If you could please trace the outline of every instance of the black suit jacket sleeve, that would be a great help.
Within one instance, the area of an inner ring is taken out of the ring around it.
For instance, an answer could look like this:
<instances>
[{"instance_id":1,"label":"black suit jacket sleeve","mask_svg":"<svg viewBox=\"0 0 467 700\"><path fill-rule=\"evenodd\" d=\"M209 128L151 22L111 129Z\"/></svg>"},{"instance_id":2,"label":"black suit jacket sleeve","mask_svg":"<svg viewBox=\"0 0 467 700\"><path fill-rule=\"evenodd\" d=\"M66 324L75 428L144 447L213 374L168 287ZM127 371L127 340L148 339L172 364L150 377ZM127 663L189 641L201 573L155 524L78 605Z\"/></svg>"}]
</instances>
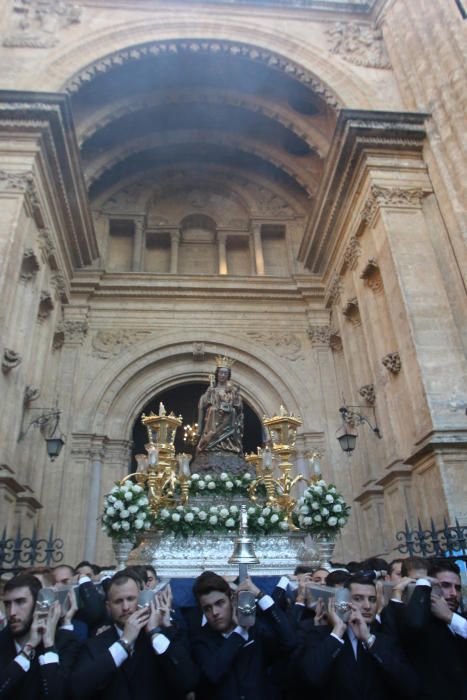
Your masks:
<instances>
[{"instance_id":1,"label":"black suit jacket sleeve","mask_svg":"<svg viewBox=\"0 0 467 700\"><path fill-rule=\"evenodd\" d=\"M170 640L170 644L167 650L162 654L156 655L170 687L181 694L185 695L194 690L200 681L200 672L198 667L192 659L188 643L183 632L174 628L166 628L163 633Z\"/></svg>"},{"instance_id":2,"label":"black suit jacket sleeve","mask_svg":"<svg viewBox=\"0 0 467 700\"><path fill-rule=\"evenodd\" d=\"M19 664L13 660L0 668L0 698L14 698L14 690L16 685L25 677L25 672Z\"/></svg>"},{"instance_id":3,"label":"black suit jacket sleeve","mask_svg":"<svg viewBox=\"0 0 467 700\"><path fill-rule=\"evenodd\" d=\"M270 656L275 656L279 653L287 654L293 651L296 645L296 636L294 628L287 617L286 613L274 604L264 611L258 611L257 630L264 644L265 650Z\"/></svg>"},{"instance_id":4,"label":"black suit jacket sleeve","mask_svg":"<svg viewBox=\"0 0 467 700\"><path fill-rule=\"evenodd\" d=\"M431 586L421 585L416 585L410 600L405 609L405 613L404 620L406 631L410 633L421 633L427 626L431 617Z\"/></svg>"},{"instance_id":5,"label":"black suit jacket sleeve","mask_svg":"<svg viewBox=\"0 0 467 700\"><path fill-rule=\"evenodd\" d=\"M220 645L213 644L209 636L202 633L193 641L193 654L203 673L212 685L218 684L223 677L230 672L234 661L241 648L245 645L245 640L238 634L234 632Z\"/></svg>"},{"instance_id":6,"label":"black suit jacket sleeve","mask_svg":"<svg viewBox=\"0 0 467 700\"><path fill-rule=\"evenodd\" d=\"M381 633L376 633L375 641L370 650L367 652L378 665L393 687L399 691L401 695L410 698L415 697L419 690L419 682L416 674L408 664L402 654L394 639L388 637Z\"/></svg>"},{"instance_id":7,"label":"black suit jacket sleeve","mask_svg":"<svg viewBox=\"0 0 467 700\"><path fill-rule=\"evenodd\" d=\"M320 631L311 630L306 643L302 645L293 656L290 669L291 676L296 680L302 680L306 685L317 686L324 686L328 679L334 662L337 657L343 650L343 644L330 634L328 629L324 635L320 629Z\"/></svg>"},{"instance_id":8,"label":"black suit jacket sleeve","mask_svg":"<svg viewBox=\"0 0 467 700\"><path fill-rule=\"evenodd\" d=\"M110 681L117 668L110 652L109 648L115 640L112 636L105 634L105 640L96 638L82 646L74 669L70 677L70 688L71 696L77 700L85 700L104 688Z\"/></svg>"},{"instance_id":9,"label":"black suit jacket sleeve","mask_svg":"<svg viewBox=\"0 0 467 700\"><path fill-rule=\"evenodd\" d=\"M94 628L105 623L107 618L106 611L105 601L104 597L100 595L96 587L92 582L88 581L79 585L79 598L80 600L79 609L76 617L87 624L90 628Z\"/></svg>"}]
</instances>

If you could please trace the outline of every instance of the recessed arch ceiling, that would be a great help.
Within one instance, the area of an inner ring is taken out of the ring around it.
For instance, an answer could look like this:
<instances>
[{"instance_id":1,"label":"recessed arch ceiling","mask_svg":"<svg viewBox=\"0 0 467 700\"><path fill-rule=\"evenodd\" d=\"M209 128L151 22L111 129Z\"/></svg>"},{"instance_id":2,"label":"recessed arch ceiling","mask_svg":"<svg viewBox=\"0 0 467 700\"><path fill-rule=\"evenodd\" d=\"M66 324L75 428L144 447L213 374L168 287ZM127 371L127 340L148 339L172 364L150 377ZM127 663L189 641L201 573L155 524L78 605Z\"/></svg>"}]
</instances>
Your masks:
<instances>
[{"instance_id":1,"label":"recessed arch ceiling","mask_svg":"<svg viewBox=\"0 0 467 700\"><path fill-rule=\"evenodd\" d=\"M105 69L89 71L87 80L73 81L72 102L85 176L93 200L128 178L148 170L206 166L224 167L265 179L288 196L300 200L313 198L317 190L336 117L334 109L315 90L316 86L296 68L289 75L285 66L279 69L277 60L258 60L254 53L204 51L175 51L157 55L145 53L136 60L105 63Z\"/></svg>"}]
</instances>

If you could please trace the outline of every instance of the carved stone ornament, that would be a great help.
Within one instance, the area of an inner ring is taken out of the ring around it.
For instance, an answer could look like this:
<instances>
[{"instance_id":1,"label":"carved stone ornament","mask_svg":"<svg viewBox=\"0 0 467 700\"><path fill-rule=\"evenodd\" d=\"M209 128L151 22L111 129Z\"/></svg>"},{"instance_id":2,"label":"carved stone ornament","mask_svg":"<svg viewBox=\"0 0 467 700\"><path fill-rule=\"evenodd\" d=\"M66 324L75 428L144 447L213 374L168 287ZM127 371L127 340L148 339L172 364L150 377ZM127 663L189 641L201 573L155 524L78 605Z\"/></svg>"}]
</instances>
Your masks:
<instances>
[{"instance_id":1,"label":"carved stone ornament","mask_svg":"<svg viewBox=\"0 0 467 700\"><path fill-rule=\"evenodd\" d=\"M357 267L358 261L361 254L361 247L358 240L354 235L350 240L344 253L344 268L349 268L353 270Z\"/></svg>"},{"instance_id":2,"label":"carved stone ornament","mask_svg":"<svg viewBox=\"0 0 467 700\"><path fill-rule=\"evenodd\" d=\"M28 282L32 280L40 269L39 263L36 256L35 251L31 248L29 248L24 251L23 256L20 273L20 280L24 282Z\"/></svg>"},{"instance_id":3,"label":"carved stone ornament","mask_svg":"<svg viewBox=\"0 0 467 700\"><path fill-rule=\"evenodd\" d=\"M72 24L80 22L82 11L81 7L66 0L13 0L13 32L2 41L5 47L48 48L55 46L59 43L59 31Z\"/></svg>"},{"instance_id":4,"label":"carved stone ornament","mask_svg":"<svg viewBox=\"0 0 467 700\"><path fill-rule=\"evenodd\" d=\"M387 368L391 373L396 374L400 373L401 367L401 360L399 352L393 352L389 353L382 358L382 362L383 366Z\"/></svg>"},{"instance_id":5,"label":"carved stone ornament","mask_svg":"<svg viewBox=\"0 0 467 700\"><path fill-rule=\"evenodd\" d=\"M329 343L332 351L335 352L341 352L343 348L342 338L341 338L340 334L336 331L331 330L330 335L330 343Z\"/></svg>"},{"instance_id":6,"label":"carved stone ornament","mask_svg":"<svg viewBox=\"0 0 467 700\"><path fill-rule=\"evenodd\" d=\"M43 226L43 220L40 208L40 204L33 174L31 171L14 172L10 171L0 170L0 192L22 193L26 196L26 200L30 207L30 211L34 216L39 226Z\"/></svg>"},{"instance_id":7,"label":"carved stone ornament","mask_svg":"<svg viewBox=\"0 0 467 700\"><path fill-rule=\"evenodd\" d=\"M337 22L326 31L330 45L330 52L341 57L345 60L357 65L374 68L386 69L391 67L385 48L381 31L373 26L353 21L351 22Z\"/></svg>"},{"instance_id":8,"label":"carved stone ornament","mask_svg":"<svg viewBox=\"0 0 467 700\"><path fill-rule=\"evenodd\" d=\"M149 331L129 329L121 329L119 330L107 330L99 331L92 337L92 355L102 359L107 359L114 356L118 356L122 352L148 335Z\"/></svg>"},{"instance_id":9,"label":"carved stone ornament","mask_svg":"<svg viewBox=\"0 0 467 700\"><path fill-rule=\"evenodd\" d=\"M52 282L56 290L57 295L59 299L62 303L66 303L68 299L68 296L66 284L64 277L61 272L56 272L52 277Z\"/></svg>"},{"instance_id":10,"label":"carved stone ornament","mask_svg":"<svg viewBox=\"0 0 467 700\"><path fill-rule=\"evenodd\" d=\"M60 328L61 328L64 335L64 341L72 343L82 343L88 331L88 325L87 321L81 320L66 320L60 324Z\"/></svg>"},{"instance_id":11,"label":"carved stone ornament","mask_svg":"<svg viewBox=\"0 0 467 700\"><path fill-rule=\"evenodd\" d=\"M2 362L2 373L6 374L21 364L22 360L22 356L17 352L9 348L5 348L3 353Z\"/></svg>"},{"instance_id":12,"label":"carved stone ornament","mask_svg":"<svg viewBox=\"0 0 467 700\"><path fill-rule=\"evenodd\" d=\"M330 340L331 331L329 326L321 325L310 325L307 330L307 333L311 341L312 346L329 346Z\"/></svg>"},{"instance_id":13,"label":"carved stone ornament","mask_svg":"<svg viewBox=\"0 0 467 700\"><path fill-rule=\"evenodd\" d=\"M359 390L359 393L362 397L368 403L372 405L375 403L376 398L374 384L363 385Z\"/></svg>"},{"instance_id":14,"label":"carved stone ornament","mask_svg":"<svg viewBox=\"0 0 467 700\"><path fill-rule=\"evenodd\" d=\"M56 253L56 249L51 236L50 231L46 228L44 228L39 231L39 246L43 254L44 261L49 263L53 269L56 269L56 261L55 257Z\"/></svg>"},{"instance_id":15,"label":"carved stone ornament","mask_svg":"<svg viewBox=\"0 0 467 700\"><path fill-rule=\"evenodd\" d=\"M360 325L361 321L358 302L357 297L353 297L348 300L343 309L343 314L349 322L356 326Z\"/></svg>"},{"instance_id":16,"label":"carved stone ornament","mask_svg":"<svg viewBox=\"0 0 467 700\"><path fill-rule=\"evenodd\" d=\"M302 348L300 339L294 334L284 334L280 335L275 333L267 333L249 332L248 336L274 352L281 357L295 362L298 359L302 359Z\"/></svg>"},{"instance_id":17,"label":"carved stone ornament","mask_svg":"<svg viewBox=\"0 0 467 700\"><path fill-rule=\"evenodd\" d=\"M369 195L362 210L361 219L365 224L372 225L378 211L381 207L419 208L426 193L422 188L408 188L406 189L398 187L390 188L372 184Z\"/></svg>"},{"instance_id":18,"label":"carved stone ornament","mask_svg":"<svg viewBox=\"0 0 467 700\"><path fill-rule=\"evenodd\" d=\"M339 301L342 291L342 281L339 275L336 274L332 279L329 286L328 291L328 304L332 306Z\"/></svg>"},{"instance_id":19,"label":"carved stone ornament","mask_svg":"<svg viewBox=\"0 0 467 700\"><path fill-rule=\"evenodd\" d=\"M200 361L204 360L205 356L205 347L204 343L200 342L197 342L193 343L193 351L192 349L193 359L196 361Z\"/></svg>"},{"instance_id":20,"label":"carved stone ornament","mask_svg":"<svg viewBox=\"0 0 467 700\"><path fill-rule=\"evenodd\" d=\"M53 301L50 292L46 291L42 291L40 295L40 300L38 312L38 316L39 320L44 320L49 317L54 307Z\"/></svg>"},{"instance_id":21,"label":"carved stone ornament","mask_svg":"<svg viewBox=\"0 0 467 700\"><path fill-rule=\"evenodd\" d=\"M24 405L28 405L39 398L40 394L40 390L37 388L27 385L24 392L24 396L23 399Z\"/></svg>"},{"instance_id":22,"label":"carved stone ornament","mask_svg":"<svg viewBox=\"0 0 467 700\"><path fill-rule=\"evenodd\" d=\"M383 290L383 282L379 266L377 262L376 258L373 257L368 259L368 261L363 270L360 276L360 278L364 280L364 284L370 288L375 294L381 293Z\"/></svg>"},{"instance_id":23,"label":"carved stone ornament","mask_svg":"<svg viewBox=\"0 0 467 700\"><path fill-rule=\"evenodd\" d=\"M55 351L60 350L63 345L65 341L65 334L63 322L60 322L57 326L53 337L52 346L52 350Z\"/></svg>"},{"instance_id":24,"label":"carved stone ornament","mask_svg":"<svg viewBox=\"0 0 467 700\"><path fill-rule=\"evenodd\" d=\"M333 108L339 108L341 105L336 95L312 73L308 71L298 64L268 50L237 42L210 40L173 40L154 42L143 46L133 47L118 51L97 61L72 78L65 87L68 92L77 92L83 85L87 85L97 76L125 63L140 60L148 56L157 56L161 57L186 53L200 55L204 54L236 56L264 64L273 69L285 73L295 80L304 84Z\"/></svg>"}]
</instances>

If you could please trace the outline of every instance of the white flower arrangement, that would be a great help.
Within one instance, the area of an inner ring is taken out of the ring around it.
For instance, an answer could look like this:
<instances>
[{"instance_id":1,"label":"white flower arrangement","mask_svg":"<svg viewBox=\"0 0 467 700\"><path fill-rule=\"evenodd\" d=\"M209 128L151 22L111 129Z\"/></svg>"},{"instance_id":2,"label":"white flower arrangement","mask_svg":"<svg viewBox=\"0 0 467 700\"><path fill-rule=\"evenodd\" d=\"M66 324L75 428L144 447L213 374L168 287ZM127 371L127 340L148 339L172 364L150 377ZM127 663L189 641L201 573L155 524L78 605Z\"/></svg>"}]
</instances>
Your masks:
<instances>
[{"instance_id":1,"label":"white flower arrangement","mask_svg":"<svg viewBox=\"0 0 467 700\"><path fill-rule=\"evenodd\" d=\"M221 474L204 474L192 473L188 480L189 491L190 495L195 495L208 492L213 495L222 495L227 496L236 495L240 495L248 497L248 488L255 477L249 472L239 475L233 475L223 471ZM264 488L261 484L257 490L258 495L265 495Z\"/></svg>"},{"instance_id":2,"label":"white flower arrangement","mask_svg":"<svg viewBox=\"0 0 467 700\"><path fill-rule=\"evenodd\" d=\"M301 529L313 535L322 534L329 536L335 536L344 526L348 520L351 509L334 485L329 485L322 479L310 484L304 492L303 496L297 501L297 509L294 515L295 524Z\"/></svg>"},{"instance_id":3,"label":"white flower arrangement","mask_svg":"<svg viewBox=\"0 0 467 700\"><path fill-rule=\"evenodd\" d=\"M230 534L235 534L239 526L240 510L237 506L224 504L210 506L203 509L198 507L188 505L172 508L164 508L157 515L154 522L154 528L166 532L172 532L179 536L186 537L211 532ZM267 506L256 505L248 507L248 533L262 535L283 533L289 530L286 513L277 506Z\"/></svg>"},{"instance_id":4,"label":"white flower arrangement","mask_svg":"<svg viewBox=\"0 0 467 700\"><path fill-rule=\"evenodd\" d=\"M110 538L118 540L126 539L135 540L137 535L152 527L153 517L149 505L149 501L143 487L129 480L121 484L117 483L105 497L102 519L102 529Z\"/></svg>"}]
</instances>

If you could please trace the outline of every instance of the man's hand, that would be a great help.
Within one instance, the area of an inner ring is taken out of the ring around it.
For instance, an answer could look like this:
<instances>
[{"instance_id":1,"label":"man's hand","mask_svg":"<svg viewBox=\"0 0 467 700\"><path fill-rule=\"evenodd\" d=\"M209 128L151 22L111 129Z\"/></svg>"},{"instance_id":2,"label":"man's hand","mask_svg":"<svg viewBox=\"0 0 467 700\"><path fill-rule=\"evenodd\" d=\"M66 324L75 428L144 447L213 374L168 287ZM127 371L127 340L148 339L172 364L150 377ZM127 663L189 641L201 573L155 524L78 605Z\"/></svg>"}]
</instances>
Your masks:
<instances>
[{"instance_id":1,"label":"man's hand","mask_svg":"<svg viewBox=\"0 0 467 700\"><path fill-rule=\"evenodd\" d=\"M349 620L349 625L352 629L355 636L359 641L366 642L370 635L370 631L366 621L364 619L360 610L351 604L351 612Z\"/></svg>"},{"instance_id":2,"label":"man's hand","mask_svg":"<svg viewBox=\"0 0 467 700\"><path fill-rule=\"evenodd\" d=\"M145 629L148 633L156 627L161 626L163 613L160 607L156 603L154 599L150 604L149 608L145 609L149 611L149 617L145 625Z\"/></svg>"},{"instance_id":3,"label":"man's hand","mask_svg":"<svg viewBox=\"0 0 467 700\"><path fill-rule=\"evenodd\" d=\"M245 591L250 591L256 598L261 593L260 589L254 584L249 576L238 586L237 592L244 590Z\"/></svg>"},{"instance_id":4,"label":"man's hand","mask_svg":"<svg viewBox=\"0 0 467 700\"><path fill-rule=\"evenodd\" d=\"M335 607L335 597L330 597L328 604L328 618L329 624L333 626L332 633L342 639L346 630L347 630L347 625L343 621L337 614Z\"/></svg>"},{"instance_id":5,"label":"man's hand","mask_svg":"<svg viewBox=\"0 0 467 700\"><path fill-rule=\"evenodd\" d=\"M62 622L63 625L68 625L72 624L72 620L78 609L76 597L74 590L70 590L65 601L65 609L66 611L63 617Z\"/></svg>"},{"instance_id":6,"label":"man's hand","mask_svg":"<svg viewBox=\"0 0 467 700\"><path fill-rule=\"evenodd\" d=\"M415 583L415 579L408 577L402 577L399 582L396 583L393 588L393 597L400 601L402 601L403 594L410 583Z\"/></svg>"},{"instance_id":7,"label":"man's hand","mask_svg":"<svg viewBox=\"0 0 467 700\"><path fill-rule=\"evenodd\" d=\"M54 646L56 629L60 618L61 610L59 602L55 601L49 609L48 614L44 622L42 638L43 644L45 648Z\"/></svg>"},{"instance_id":8,"label":"man's hand","mask_svg":"<svg viewBox=\"0 0 467 700\"><path fill-rule=\"evenodd\" d=\"M123 631L123 638L132 644L137 638L140 632L146 625L151 614L149 608L143 608L137 610L127 618ZM153 626L157 626L157 624Z\"/></svg>"},{"instance_id":9,"label":"man's hand","mask_svg":"<svg viewBox=\"0 0 467 700\"><path fill-rule=\"evenodd\" d=\"M452 620L453 614L444 598L432 592L431 595L431 611L434 616L439 619L449 624L450 624Z\"/></svg>"},{"instance_id":10,"label":"man's hand","mask_svg":"<svg viewBox=\"0 0 467 700\"><path fill-rule=\"evenodd\" d=\"M45 623L43 614L37 609L34 611L32 624L29 632L29 636L26 643L35 648L38 646L41 641Z\"/></svg>"},{"instance_id":11,"label":"man's hand","mask_svg":"<svg viewBox=\"0 0 467 700\"><path fill-rule=\"evenodd\" d=\"M156 607L160 612L160 625L164 627L171 627L171 609L170 602L172 599L171 592L167 595L167 588L164 592L156 594L155 603L156 601Z\"/></svg>"},{"instance_id":12,"label":"man's hand","mask_svg":"<svg viewBox=\"0 0 467 700\"><path fill-rule=\"evenodd\" d=\"M328 616L325 604L323 598L318 598L315 610L314 623L315 626L320 626L328 624Z\"/></svg>"}]
</instances>

